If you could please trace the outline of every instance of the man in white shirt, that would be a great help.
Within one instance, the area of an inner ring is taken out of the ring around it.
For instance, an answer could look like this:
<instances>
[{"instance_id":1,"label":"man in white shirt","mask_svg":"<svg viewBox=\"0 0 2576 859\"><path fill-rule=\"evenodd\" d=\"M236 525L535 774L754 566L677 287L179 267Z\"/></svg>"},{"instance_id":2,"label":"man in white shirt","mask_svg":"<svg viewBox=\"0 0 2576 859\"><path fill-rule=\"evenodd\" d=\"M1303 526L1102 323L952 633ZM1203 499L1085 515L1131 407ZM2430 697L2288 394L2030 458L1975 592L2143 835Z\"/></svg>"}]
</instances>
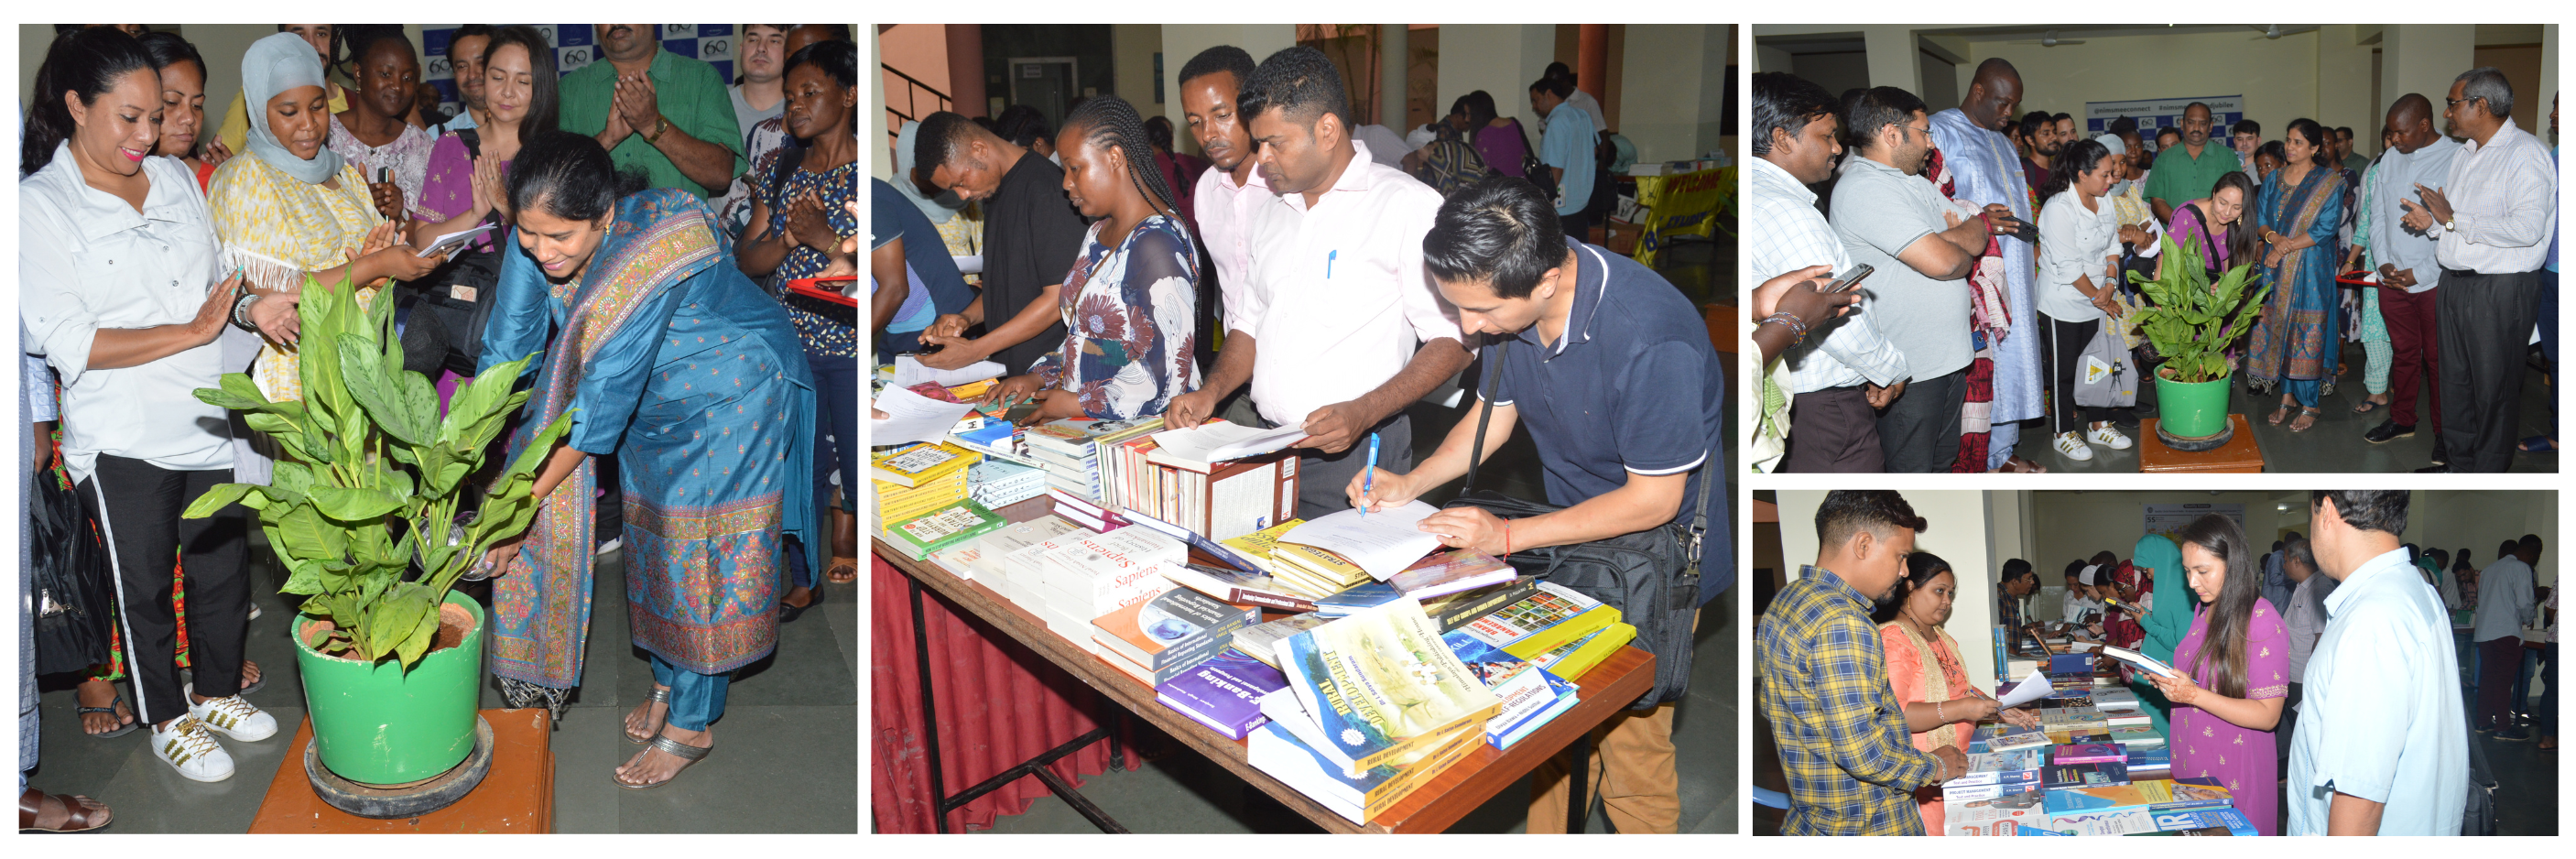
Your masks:
<instances>
[{"instance_id":1,"label":"man in white shirt","mask_svg":"<svg viewBox=\"0 0 2576 859\"><path fill-rule=\"evenodd\" d=\"M2512 693L2523 656L2521 632L2536 616L2532 571L2542 549L2542 538L2529 533L2514 544L2515 551L2496 560L2481 571L2471 637L2479 657L2477 684L2479 704L2475 724L2480 733L2499 731L2499 739L2530 740L2529 731L2513 726Z\"/></svg>"},{"instance_id":2,"label":"man in white shirt","mask_svg":"<svg viewBox=\"0 0 2576 859\"><path fill-rule=\"evenodd\" d=\"M2305 668L2305 695L2286 780L2287 833L2294 835L2458 835L2468 791L2468 738L2453 639L2437 597L2408 564L2398 537L2406 529L2408 490L2312 491L2310 504L2312 545L2320 570L2340 583L2324 603L2330 620Z\"/></svg>"},{"instance_id":3,"label":"man in white shirt","mask_svg":"<svg viewBox=\"0 0 2576 859\"><path fill-rule=\"evenodd\" d=\"M1748 213L1744 249L1756 281L1825 263L1838 274L1853 268L1841 241L1816 206L1816 194L1807 187L1831 178L1834 161L1841 151L1835 98L1818 85L1783 72L1763 72L1753 76L1755 137L1745 181ZM1875 409L1894 399L1910 373L1905 357L1879 330L1866 310L1857 308L1786 349L1770 375L1792 398L1787 452L1776 468L1782 472L1876 473L1883 469L1883 456L1875 422Z\"/></svg>"},{"instance_id":4,"label":"man in white shirt","mask_svg":"<svg viewBox=\"0 0 2576 859\"><path fill-rule=\"evenodd\" d=\"M1275 199L1256 167L1253 141L1239 107L1240 93L1256 67L1253 58L1239 46L1221 45L1202 50L1181 68L1178 81L1186 125L1213 167L1201 173L1195 188L1197 226L1201 243L1214 263L1220 307L1212 315L1220 333L1239 329L1234 316L1247 306L1250 277L1249 221L1252 208ZM1248 398L1239 391L1224 397L1210 412L1233 423L1255 426L1259 419Z\"/></svg>"},{"instance_id":5,"label":"man in white shirt","mask_svg":"<svg viewBox=\"0 0 2576 859\"><path fill-rule=\"evenodd\" d=\"M1411 427L1401 409L1462 369L1469 359L1453 310L1440 299L1424 270L1422 242L1443 200L1437 192L1399 170L1376 163L1350 135L1345 89L1339 75L1321 52L1301 45L1273 54L1254 70L1241 101L1264 180L1279 196L1252 206L1249 227L1250 285L1243 310L1228 309L1228 332L1215 369L1201 390L1174 397L1166 418L1173 426L1194 427L1211 415L1218 401L1249 380L1251 398L1266 426L1301 426L1308 435L1297 446L1315 451L1300 460L1300 516L1311 518L1349 507L1343 487L1367 462L1364 440L1373 432L1380 437L1379 465L1410 472L1412 460Z\"/></svg>"},{"instance_id":6,"label":"man in white shirt","mask_svg":"<svg viewBox=\"0 0 2576 859\"><path fill-rule=\"evenodd\" d=\"M2538 318L2544 266L2554 231L2557 200L2555 163L2548 146L2516 125L2510 116L2515 95L2503 74L2491 66L2463 72L2451 86L2444 115L2452 135L2468 139L2452 161L2446 189L2418 188L2417 198L2406 202L2405 226L2438 236L2437 257L2443 272L2436 308L2443 439L2449 462L2417 471L2505 472L2511 464L2517 435L2525 353Z\"/></svg>"}]
</instances>

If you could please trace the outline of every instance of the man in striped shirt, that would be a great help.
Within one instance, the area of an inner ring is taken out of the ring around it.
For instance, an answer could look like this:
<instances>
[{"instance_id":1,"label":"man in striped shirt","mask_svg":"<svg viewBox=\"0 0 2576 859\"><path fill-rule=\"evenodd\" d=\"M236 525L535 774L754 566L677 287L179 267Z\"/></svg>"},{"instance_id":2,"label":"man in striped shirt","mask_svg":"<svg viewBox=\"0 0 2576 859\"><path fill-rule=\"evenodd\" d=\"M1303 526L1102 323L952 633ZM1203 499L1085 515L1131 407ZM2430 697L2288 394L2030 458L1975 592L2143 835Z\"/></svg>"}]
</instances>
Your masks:
<instances>
[{"instance_id":1,"label":"man in striped shirt","mask_svg":"<svg viewBox=\"0 0 2576 859\"><path fill-rule=\"evenodd\" d=\"M2449 461L2418 472L2505 472L2511 464L2517 432L2525 352L2538 318L2542 286L2541 274L2554 232L2557 200L2555 164L2548 146L2518 127L2511 117L2514 94L2501 71L2481 66L2458 75L2448 94L2444 115L2451 135L2468 140L2452 161L2446 187L2438 191L2417 184L2418 197L2405 203L2405 226L2437 236L2437 259L2443 270L2436 311L2443 438Z\"/></svg>"},{"instance_id":2,"label":"man in striped shirt","mask_svg":"<svg viewBox=\"0 0 2576 859\"><path fill-rule=\"evenodd\" d=\"M1817 511L1818 559L1775 598L1757 626L1756 644L1763 710L1776 742L1792 800L1781 835L1927 835L1912 793L1916 788L1965 775L1968 766L1961 749L1946 746L1928 753L1913 747L1900 705L1890 685L1879 635L1868 617L1874 603L1892 593L1924 522L1896 491L1830 491Z\"/></svg>"}]
</instances>

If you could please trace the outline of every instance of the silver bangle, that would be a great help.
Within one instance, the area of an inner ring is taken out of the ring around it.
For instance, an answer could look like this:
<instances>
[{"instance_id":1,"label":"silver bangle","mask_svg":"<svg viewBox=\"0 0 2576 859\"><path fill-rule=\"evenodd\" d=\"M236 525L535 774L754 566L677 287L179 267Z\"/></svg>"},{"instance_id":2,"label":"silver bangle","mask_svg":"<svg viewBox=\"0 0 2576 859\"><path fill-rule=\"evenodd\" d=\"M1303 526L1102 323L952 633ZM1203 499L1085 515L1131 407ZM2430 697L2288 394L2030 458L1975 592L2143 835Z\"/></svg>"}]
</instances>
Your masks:
<instances>
[{"instance_id":1,"label":"silver bangle","mask_svg":"<svg viewBox=\"0 0 2576 859\"><path fill-rule=\"evenodd\" d=\"M245 312L249 305L263 296L255 293L248 293L236 299L229 319L234 325L246 331L257 333L256 325L249 322Z\"/></svg>"}]
</instances>

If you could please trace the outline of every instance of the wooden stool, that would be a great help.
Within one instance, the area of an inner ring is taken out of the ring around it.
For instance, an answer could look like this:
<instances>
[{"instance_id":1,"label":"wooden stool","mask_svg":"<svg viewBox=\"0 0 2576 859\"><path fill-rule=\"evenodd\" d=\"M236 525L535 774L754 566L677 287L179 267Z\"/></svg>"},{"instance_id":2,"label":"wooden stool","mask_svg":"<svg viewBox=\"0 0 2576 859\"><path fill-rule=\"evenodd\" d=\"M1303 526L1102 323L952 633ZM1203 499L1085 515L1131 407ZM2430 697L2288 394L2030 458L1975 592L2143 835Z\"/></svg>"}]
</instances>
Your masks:
<instances>
[{"instance_id":1,"label":"wooden stool","mask_svg":"<svg viewBox=\"0 0 2576 859\"><path fill-rule=\"evenodd\" d=\"M490 771L476 788L456 804L422 817L376 821L351 815L325 804L314 792L302 764L306 746L313 740L309 716L299 727L272 782L249 831L257 833L552 833L554 765L547 711L542 708L481 710L480 715L493 727L495 747Z\"/></svg>"},{"instance_id":2,"label":"wooden stool","mask_svg":"<svg viewBox=\"0 0 2576 859\"><path fill-rule=\"evenodd\" d=\"M2143 418L2137 442L2140 473L2260 473L2264 471L2264 460L2249 423L2243 414L2229 414L2233 435L2228 443L2214 450L2192 453L2177 452L2158 440L2156 433L2158 418Z\"/></svg>"}]
</instances>

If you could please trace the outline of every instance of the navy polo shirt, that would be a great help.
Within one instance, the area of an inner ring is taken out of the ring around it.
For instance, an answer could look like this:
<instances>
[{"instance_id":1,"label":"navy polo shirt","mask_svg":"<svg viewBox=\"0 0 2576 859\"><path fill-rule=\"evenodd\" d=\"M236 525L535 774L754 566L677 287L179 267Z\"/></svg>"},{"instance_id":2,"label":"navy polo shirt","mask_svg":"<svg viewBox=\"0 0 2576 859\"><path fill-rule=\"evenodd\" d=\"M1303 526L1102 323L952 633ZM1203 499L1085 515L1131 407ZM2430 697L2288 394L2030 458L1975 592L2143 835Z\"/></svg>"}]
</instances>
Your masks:
<instances>
[{"instance_id":1,"label":"navy polo shirt","mask_svg":"<svg viewBox=\"0 0 2576 859\"><path fill-rule=\"evenodd\" d=\"M1725 477L1722 441L1725 380L1700 311L1662 276L1626 257L1569 238L1577 261L1576 298L1560 342L1543 344L1536 324L1514 336L1519 342L1503 355L1495 402L1515 406L1539 453L1549 503L1570 507L1624 486L1631 475L1691 474L1674 521L1687 524L1695 512L1702 480ZM1709 498L1708 531L1703 542L1701 597L1703 603L1732 584L1734 576L1727 488L1721 481ZM1483 347L1484 366L1494 367L1499 344Z\"/></svg>"},{"instance_id":2,"label":"navy polo shirt","mask_svg":"<svg viewBox=\"0 0 2576 859\"><path fill-rule=\"evenodd\" d=\"M898 237L903 239L905 260L925 285L936 312L942 314L960 313L974 299L974 293L965 283L942 237L926 215L885 180L871 178L871 232L874 239L872 249Z\"/></svg>"}]
</instances>

